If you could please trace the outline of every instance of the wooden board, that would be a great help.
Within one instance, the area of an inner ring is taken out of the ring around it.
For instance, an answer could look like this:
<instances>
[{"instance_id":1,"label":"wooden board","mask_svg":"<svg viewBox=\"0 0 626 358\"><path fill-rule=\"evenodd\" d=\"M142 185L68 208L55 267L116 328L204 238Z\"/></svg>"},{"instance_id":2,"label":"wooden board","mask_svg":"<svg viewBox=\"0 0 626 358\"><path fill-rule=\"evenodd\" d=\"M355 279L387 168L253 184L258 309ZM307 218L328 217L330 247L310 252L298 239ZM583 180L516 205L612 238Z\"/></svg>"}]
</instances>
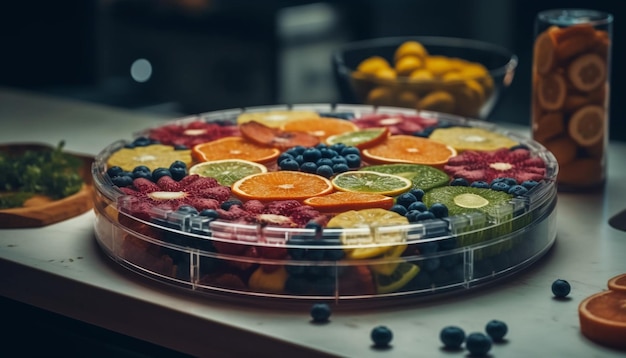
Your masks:
<instances>
[{"instance_id":1,"label":"wooden board","mask_svg":"<svg viewBox=\"0 0 626 358\"><path fill-rule=\"evenodd\" d=\"M80 159L83 164L80 169L80 174L84 182L82 189L77 193L62 199L55 200L42 196L35 196L29 199L25 202L22 208L0 209L0 228L28 228L41 227L62 221L84 213L93 208L93 201L92 196L93 188L92 183L91 168L94 158L86 155L64 152ZM35 143L21 143L17 144L8 144L0 145L0 151L19 154L27 150L31 150L52 149L51 145Z\"/></svg>"}]
</instances>

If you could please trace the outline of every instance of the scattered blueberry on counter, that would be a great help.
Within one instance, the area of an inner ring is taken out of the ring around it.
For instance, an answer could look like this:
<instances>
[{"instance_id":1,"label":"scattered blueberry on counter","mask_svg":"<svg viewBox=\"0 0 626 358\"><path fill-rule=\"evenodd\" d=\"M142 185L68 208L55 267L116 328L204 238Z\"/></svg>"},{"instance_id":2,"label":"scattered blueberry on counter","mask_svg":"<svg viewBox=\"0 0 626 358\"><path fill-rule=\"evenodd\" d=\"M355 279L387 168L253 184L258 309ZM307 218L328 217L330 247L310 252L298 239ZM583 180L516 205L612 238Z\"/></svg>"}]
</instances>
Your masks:
<instances>
[{"instance_id":1,"label":"scattered blueberry on counter","mask_svg":"<svg viewBox=\"0 0 626 358\"><path fill-rule=\"evenodd\" d=\"M311 317L312 317L313 321L317 323L328 322L329 318L331 315L331 309L329 305L325 303L317 303L312 306L310 313Z\"/></svg>"},{"instance_id":2,"label":"scattered blueberry on counter","mask_svg":"<svg viewBox=\"0 0 626 358\"><path fill-rule=\"evenodd\" d=\"M489 337L495 342L501 342L508 331L508 327L505 322L498 320L490 320L486 325L485 330Z\"/></svg>"},{"instance_id":3,"label":"scattered blueberry on counter","mask_svg":"<svg viewBox=\"0 0 626 358\"><path fill-rule=\"evenodd\" d=\"M379 348L383 348L388 347L393 337L393 333L388 327L384 326L378 326L373 328L370 335L375 347Z\"/></svg>"},{"instance_id":4,"label":"scattered blueberry on counter","mask_svg":"<svg viewBox=\"0 0 626 358\"><path fill-rule=\"evenodd\" d=\"M552 283L551 290L555 297L559 298L563 298L569 295L571 288L570 284L565 280L561 279L557 279Z\"/></svg>"},{"instance_id":5,"label":"scattered blueberry on counter","mask_svg":"<svg viewBox=\"0 0 626 358\"><path fill-rule=\"evenodd\" d=\"M484 356L488 353L492 346L492 341L488 336L483 333L479 332L475 332L469 334L466 339L466 347L472 356Z\"/></svg>"},{"instance_id":6,"label":"scattered blueberry on counter","mask_svg":"<svg viewBox=\"0 0 626 358\"><path fill-rule=\"evenodd\" d=\"M444 344L445 348L454 350L459 349L464 342L466 337L466 335L463 329L457 326L445 326L440 332L440 341Z\"/></svg>"}]
</instances>

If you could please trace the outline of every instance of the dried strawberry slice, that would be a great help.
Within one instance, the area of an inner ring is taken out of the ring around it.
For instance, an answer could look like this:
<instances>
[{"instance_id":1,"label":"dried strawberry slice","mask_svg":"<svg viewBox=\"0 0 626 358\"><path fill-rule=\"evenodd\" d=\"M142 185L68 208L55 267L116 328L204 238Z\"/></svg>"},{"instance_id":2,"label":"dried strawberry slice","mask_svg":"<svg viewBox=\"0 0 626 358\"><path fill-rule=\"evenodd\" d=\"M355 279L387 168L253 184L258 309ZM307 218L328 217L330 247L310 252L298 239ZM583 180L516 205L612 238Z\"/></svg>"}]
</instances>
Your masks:
<instances>
[{"instance_id":1,"label":"dried strawberry slice","mask_svg":"<svg viewBox=\"0 0 626 358\"><path fill-rule=\"evenodd\" d=\"M387 127L392 135L399 134L411 134L425 130L426 128L435 126L439 123L437 119L423 117L419 115L401 114L403 113L393 114L378 114L365 115L353 121L361 129L370 128Z\"/></svg>"},{"instance_id":2,"label":"dried strawberry slice","mask_svg":"<svg viewBox=\"0 0 626 358\"><path fill-rule=\"evenodd\" d=\"M541 158L531 155L530 151L523 148L519 148L512 150L504 148L494 151L466 151L454 157L450 158L448 162L444 167L444 171L453 178L463 178L471 183L475 181L482 181L491 182L494 178L505 177L513 178L519 183L529 180L539 181L543 179L546 171L545 167L545 163Z\"/></svg>"},{"instance_id":3,"label":"dried strawberry slice","mask_svg":"<svg viewBox=\"0 0 626 358\"><path fill-rule=\"evenodd\" d=\"M184 146L191 149L194 145L211 141L225 137L234 136L239 136L239 131L238 126L230 124L225 124L201 121L199 120L184 124L171 124L156 128L150 130L148 135L150 139L155 140L163 144L178 146Z\"/></svg>"}]
</instances>

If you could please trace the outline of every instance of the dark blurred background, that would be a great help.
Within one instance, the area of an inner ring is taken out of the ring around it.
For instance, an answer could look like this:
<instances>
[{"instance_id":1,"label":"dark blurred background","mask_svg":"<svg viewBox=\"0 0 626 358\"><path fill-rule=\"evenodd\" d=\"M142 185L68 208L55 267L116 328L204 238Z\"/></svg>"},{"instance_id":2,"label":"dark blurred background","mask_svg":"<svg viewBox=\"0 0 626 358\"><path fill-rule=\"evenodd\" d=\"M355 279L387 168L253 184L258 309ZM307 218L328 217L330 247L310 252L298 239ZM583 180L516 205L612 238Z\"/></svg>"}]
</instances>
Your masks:
<instances>
[{"instance_id":1,"label":"dark blurred background","mask_svg":"<svg viewBox=\"0 0 626 358\"><path fill-rule=\"evenodd\" d=\"M576 1L549 0L537 1L509 0L460 0L440 1L400 0L331 0L327 1L277 0L68 0L61 1L26 0L22 1L3 1L0 7L0 86L11 86L120 107L175 116L236 107L290 103L322 103L343 101L335 85L330 58L332 51L349 41L379 37L414 35L452 36L482 40L505 46L518 55L519 65L512 85L491 117L492 121L528 124L530 116L530 68L535 15L541 10L552 8L592 8L613 13L615 17L613 32L615 44L626 37L622 17L625 10L615 0ZM618 105L625 91L624 52L622 46L613 46L611 129L611 137L626 140L626 124L621 120Z\"/></svg>"}]
</instances>

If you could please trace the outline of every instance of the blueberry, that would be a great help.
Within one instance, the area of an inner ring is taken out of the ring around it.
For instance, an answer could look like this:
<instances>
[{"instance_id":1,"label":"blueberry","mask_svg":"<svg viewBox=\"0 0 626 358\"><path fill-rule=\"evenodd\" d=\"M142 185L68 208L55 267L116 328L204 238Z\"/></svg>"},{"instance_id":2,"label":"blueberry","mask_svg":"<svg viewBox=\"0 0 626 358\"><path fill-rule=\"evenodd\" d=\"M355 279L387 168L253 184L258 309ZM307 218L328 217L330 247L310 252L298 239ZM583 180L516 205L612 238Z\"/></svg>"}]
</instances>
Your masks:
<instances>
[{"instance_id":1,"label":"blueberry","mask_svg":"<svg viewBox=\"0 0 626 358\"><path fill-rule=\"evenodd\" d=\"M463 178L455 178L450 182L450 186L469 186L469 184L467 180Z\"/></svg>"},{"instance_id":2,"label":"blueberry","mask_svg":"<svg viewBox=\"0 0 626 358\"><path fill-rule=\"evenodd\" d=\"M131 176L127 175L119 175L112 178L111 179L113 184L119 187L125 187L129 186L133 184L133 179Z\"/></svg>"},{"instance_id":3,"label":"blueberry","mask_svg":"<svg viewBox=\"0 0 626 358\"><path fill-rule=\"evenodd\" d=\"M393 337L393 333L388 327L384 326L378 326L373 328L370 335L373 342L376 347L387 347L391 341Z\"/></svg>"},{"instance_id":4,"label":"blueberry","mask_svg":"<svg viewBox=\"0 0 626 358\"><path fill-rule=\"evenodd\" d=\"M413 135L421 137L428 138L436 128L436 126L432 126L424 129L423 130L414 132Z\"/></svg>"},{"instance_id":5,"label":"blueberry","mask_svg":"<svg viewBox=\"0 0 626 358\"><path fill-rule=\"evenodd\" d=\"M112 178L121 174L124 170L119 166L113 166L109 168L108 168L106 172L109 177Z\"/></svg>"},{"instance_id":6,"label":"blueberry","mask_svg":"<svg viewBox=\"0 0 626 358\"><path fill-rule=\"evenodd\" d=\"M321 151L319 149L315 148L306 148L302 154L303 158L305 162L315 162L322 157Z\"/></svg>"},{"instance_id":7,"label":"blueberry","mask_svg":"<svg viewBox=\"0 0 626 358\"><path fill-rule=\"evenodd\" d=\"M491 182L493 183L489 187L493 190L505 192L508 192L511 186L508 184L502 181L498 181L500 182Z\"/></svg>"},{"instance_id":8,"label":"blueberry","mask_svg":"<svg viewBox=\"0 0 626 358\"><path fill-rule=\"evenodd\" d=\"M344 148L346 148L346 145L342 143L335 143L337 144L333 144L328 148L338 152L336 153L341 153Z\"/></svg>"},{"instance_id":9,"label":"blueberry","mask_svg":"<svg viewBox=\"0 0 626 358\"><path fill-rule=\"evenodd\" d=\"M440 339L446 348L451 349L459 349L465 340L466 336L464 331L462 328L455 326L448 326L443 328L440 332Z\"/></svg>"},{"instance_id":10,"label":"blueberry","mask_svg":"<svg viewBox=\"0 0 626 358\"><path fill-rule=\"evenodd\" d=\"M476 182L472 182L470 186L473 187L478 188L489 189L490 186L488 182L484 181L474 181Z\"/></svg>"},{"instance_id":11,"label":"blueberry","mask_svg":"<svg viewBox=\"0 0 626 358\"><path fill-rule=\"evenodd\" d=\"M516 185L517 184L517 180L513 178L507 177L500 177L492 180L491 182L492 186L494 183L501 182L503 182L509 185L510 186Z\"/></svg>"},{"instance_id":12,"label":"blueberry","mask_svg":"<svg viewBox=\"0 0 626 358\"><path fill-rule=\"evenodd\" d=\"M408 211L406 207L402 205L398 204L394 204L389 210L397 213L403 216L405 216L406 215Z\"/></svg>"},{"instance_id":13,"label":"blueberry","mask_svg":"<svg viewBox=\"0 0 626 358\"><path fill-rule=\"evenodd\" d=\"M491 349L492 343L491 339L486 335L479 332L474 332L476 333L471 333L467 336L465 344L467 349L471 355L476 356L485 356L489 351Z\"/></svg>"},{"instance_id":14,"label":"blueberry","mask_svg":"<svg viewBox=\"0 0 626 358\"><path fill-rule=\"evenodd\" d=\"M152 173L149 167L148 167L144 165L141 165L137 166L133 169L132 174L134 178L145 178L151 180L152 180Z\"/></svg>"},{"instance_id":15,"label":"blueberry","mask_svg":"<svg viewBox=\"0 0 626 358\"><path fill-rule=\"evenodd\" d=\"M317 167L325 165L330 167L334 164L332 160L329 158L320 158L320 159L316 161Z\"/></svg>"},{"instance_id":16,"label":"blueberry","mask_svg":"<svg viewBox=\"0 0 626 358\"><path fill-rule=\"evenodd\" d=\"M286 151L287 152L291 154L295 157L296 156L304 154L302 153L308 148L300 145L299 145L291 148Z\"/></svg>"},{"instance_id":17,"label":"blueberry","mask_svg":"<svg viewBox=\"0 0 626 358\"><path fill-rule=\"evenodd\" d=\"M415 220L416 221L421 221L435 219L435 215L431 212L429 211L423 211L416 215Z\"/></svg>"},{"instance_id":18,"label":"blueberry","mask_svg":"<svg viewBox=\"0 0 626 358\"><path fill-rule=\"evenodd\" d=\"M161 177L166 176L172 177L172 174L168 168L159 167L159 168L154 169L152 172L152 178L154 182L158 181Z\"/></svg>"},{"instance_id":19,"label":"blueberry","mask_svg":"<svg viewBox=\"0 0 626 358\"><path fill-rule=\"evenodd\" d=\"M284 159L279 163L279 167L281 170L292 171L299 171L300 169L300 164L292 157L293 158L288 158Z\"/></svg>"},{"instance_id":20,"label":"blueberry","mask_svg":"<svg viewBox=\"0 0 626 358\"><path fill-rule=\"evenodd\" d=\"M324 143L320 143L316 145L315 144L315 148L320 150L321 151L322 151L328 148L328 147L329 146Z\"/></svg>"},{"instance_id":21,"label":"blueberry","mask_svg":"<svg viewBox=\"0 0 626 358\"><path fill-rule=\"evenodd\" d=\"M327 165L322 165L317 168L316 173L317 174L326 178L329 178L333 176L334 174L334 172L331 166Z\"/></svg>"},{"instance_id":22,"label":"blueberry","mask_svg":"<svg viewBox=\"0 0 626 358\"><path fill-rule=\"evenodd\" d=\"M515 145L509 148L512 152L512 150L521 149L530 150L529 147L523 144L518 144L516 145Z\"/></svg>"},{"instance_id":23,"label":"blueberry","mask_svg":"<svg viewBox=\"0 0 626 358\"><path fill-rule=\"evenodd\" d=\"M316 166L315 162L305 162L300 165L300 170L303 172L312 174L316 173L317 169L317 164Z\"/></svg>"},{"instance_id":24,"label":"blueberry","mask_svg":"<svg viewBox=\"0 0 626 358\"><path fill-rule=\"evenodd\" d=\"M201 216L206 217L212 219L217 219L219 218L219 214L216 210L212 209L204 209L198 214Z\"/></svg>"},{"instance_id":25,"label":"blueberry","mask_svg":"<svg viewBox=\"0 0 626 358\"><path fill-rule=\"evenodd\" d=\"M427 208L426 204L421 201L416 201L412 203L406 208L410 211L415 210L417 210L421 212L428 211L428 206Z\"/></svg>"},{"instance_id":26,"label":"blueberry","mask_svg":"<svg viewBox=\"0 0 626 358\"><path fill-rule=\"evenodd\" d=\"M407 220L411 223L413 223L417 222L417 216L423 212L419 210L410 210L403 216L405 216Z\"/></svg>"},{"instance_id":27,"label":"blueberry","mask_svg":"<svg viewBox=\"0 0 626 358\"><path fill-rule=\"evenodd\" d=\"M237 205L242 206L243 204L240 200L234 199L232 200L228 200L224 202L220 205L220 208L224 210L229 210L232 206Z\"/></svg>"},{"instance_id":28,"label":"blueberry","mask_svg":"<svg viewBox=\"0 0 626 358\"><path fill-rule=\"evenodd\" d=\"M326 148L321 150L322 158L326 158L329 159L334 157L339 156L339 152L338 154L336 151L329 148Z\"/></svg>"},{"instance_id":29,"label":"blueberry","mask_svg":"<svg viewBox=\"0 0 626 358\"><path fill-rule=\"evenodd\" d=\"M349 171L350 169L346 163L337 163L339 164L335 164L332 166L333 172L337 174Z\"/></svg>"},{"instance_id":30,"label":"blueberry","mask_svg":"<svg viewBox=\"0 0 626 358\"><path fill-rule=\"evenodd\" d=\"M151 144L152 144L152 142L149 138L145 137L141 136L143 137L139 137L133 140L132 144L135 146L147 146Z\"/></svg>"},{"instance_id":31,"label":"blueberry","mask_svg":"<svg viewBox=\"0 0 626 358\"><path fill-rule=\"evenodd\" d=\"M172 178L178 181L179 181L183 178L188 174L187 169L187 164L179 160L178 160L176 161L175 161L171 164L169 169L172 175Z\"/></svg>"},{"instance_id":32,"label":"blueberry","mask_svg":"<svg viewBox=\"0 0 626 358\"><path fill-rule=\"evenodd\" d=\"M527 180L523 182L520 184L529 190L533 188L538 185L538 182L533 180Z\"/></svg>"},{"instance_id":33,"label":"blueberry","mask_svg":"<svg viewBox=\"0 0 626 358\"><path fill-rule=\"evenodd\" d=\"M499 320L492 320L487 323L485 328L486 332L489 336L494 342L498 342L502 341L508 330L507 324Z\"/></svg>"},{"instance_id":34,"label":"blueberry","mask_svg":"<svg viewBox=\"0 0 626 358\"><path fill-rule=\"evenodd\" d=\"M302 155L300 154L295 157L295 160L300 164L298 165L302 165L305 162Z\"/></svg>"},{"instance_id":35,"label":"blueberry","mask_svg":"<svg viewBox=\"0 0 626 358\"><path fill-rule=\"evenodd\" d=\"M521 185L512 185L507 192L510 194L517 196L521 196L527 193L528 191L529 190L525 187Z\"/></svg>"},{"instance_id":36,"label":"blueberry","mask_svg":"<svg viewBox=\"0 0 626 358\"><path fill-rule=\"evenodd\" d=\"M347 164L347 161L345 157L338 155L331 157L332 164Z\"/></svg>"},{"instance_id":37,"label":"blueberry","mask_svg":"<svg viewBox=\"0 0 626 358\"><path fill-rule=\"evenodd\" d=\"M399 195L396 199L396 203L405 207L408 208L411 203L417 202L417 199L412 193L408 192L409 193L404 193Z\"/></svg>"},{"instance_id":38,"label":"blueberry","mask_svg":"<svg viewBox=\"0 0 626 358\"><path fill-rule=\"evenodd\" d=\"M422 200L425 193L423 189L415 188L416 189L411 189L409 192L415 196L417 201L421 201Z\"/></svg>"},{"instance_id":39,"label":"blueberry","mask_svg":"<svg viewBox=\"0 0 626 358\"><path fill-rule=\"evenodd\" d=\"M295 160L295 156L290 153L286 151L286 152L281 153L277 159L277 163L280 165L282 161L283 161L286 159L290 159Z\"/></svg>"},{"instance_id":40,"label":"blueberry","mask_svg":"<svg viewBox=\"0 0 626 358\"><path fill-rule=\"evenodd\" d=\"M331 314L331 310L329 305L324 303L317 303L312 306L312 307L310 311L310 314L314 322L327 322Z\"/></svg>"},{"instance_id":41,"label":"blueberry","mask_svg":"<svg viewBox=\"0 0 626 358\"><path fill-rule=\"evenodd\" d=\"M571 288L570 284L565 280L561 279L557 279L552 283L551 290L555 297L559 298L563 298L570 294Z\"/></svg>"},{"instance_id":42,"label":"blueberry","mask_svg":"<svg viewBox=\"0 0 626 358\"><path fill-rule=\"evenodd\" d=\"M348 167L353 169L355 168L359 168L361 164L361 158L359 154L347 154L349 155L345 155Z\"/></svg>"},{"instance_id":43,"label":"blueberry","mask_svg":"<svg viewBox=\"0 0 626 358\"><path fill-rule=\"evenodd\" d=\"M351 154L355 154L360 156L360 151L357 147L351 146L345 146L345 147L341 149L340 154L345 157Z\"/></svg>"},{"instance_id":44,"label":"blueberry","mask_svg":"<svg viewBox=\"0 0 626 358\"><path fill-rule=\"evenodd\" d=\"M175 151L182 150L187 150L190 148L185 145L181 144L176 144L174 145L174 149Z\"/></svg>"},{"instance_id":45,"label":"blueberry","mask_svg":"<svg viewBox=\"0 0 626 358\"><path fill-rule=\"evenodd\" d=\"M433 214L436 218L440 218L447 217L449 213L446 205L442 203L436 202L437 203L433 203L429 209L429 211L433 213Z\"/></svg>"}]
</instances>

